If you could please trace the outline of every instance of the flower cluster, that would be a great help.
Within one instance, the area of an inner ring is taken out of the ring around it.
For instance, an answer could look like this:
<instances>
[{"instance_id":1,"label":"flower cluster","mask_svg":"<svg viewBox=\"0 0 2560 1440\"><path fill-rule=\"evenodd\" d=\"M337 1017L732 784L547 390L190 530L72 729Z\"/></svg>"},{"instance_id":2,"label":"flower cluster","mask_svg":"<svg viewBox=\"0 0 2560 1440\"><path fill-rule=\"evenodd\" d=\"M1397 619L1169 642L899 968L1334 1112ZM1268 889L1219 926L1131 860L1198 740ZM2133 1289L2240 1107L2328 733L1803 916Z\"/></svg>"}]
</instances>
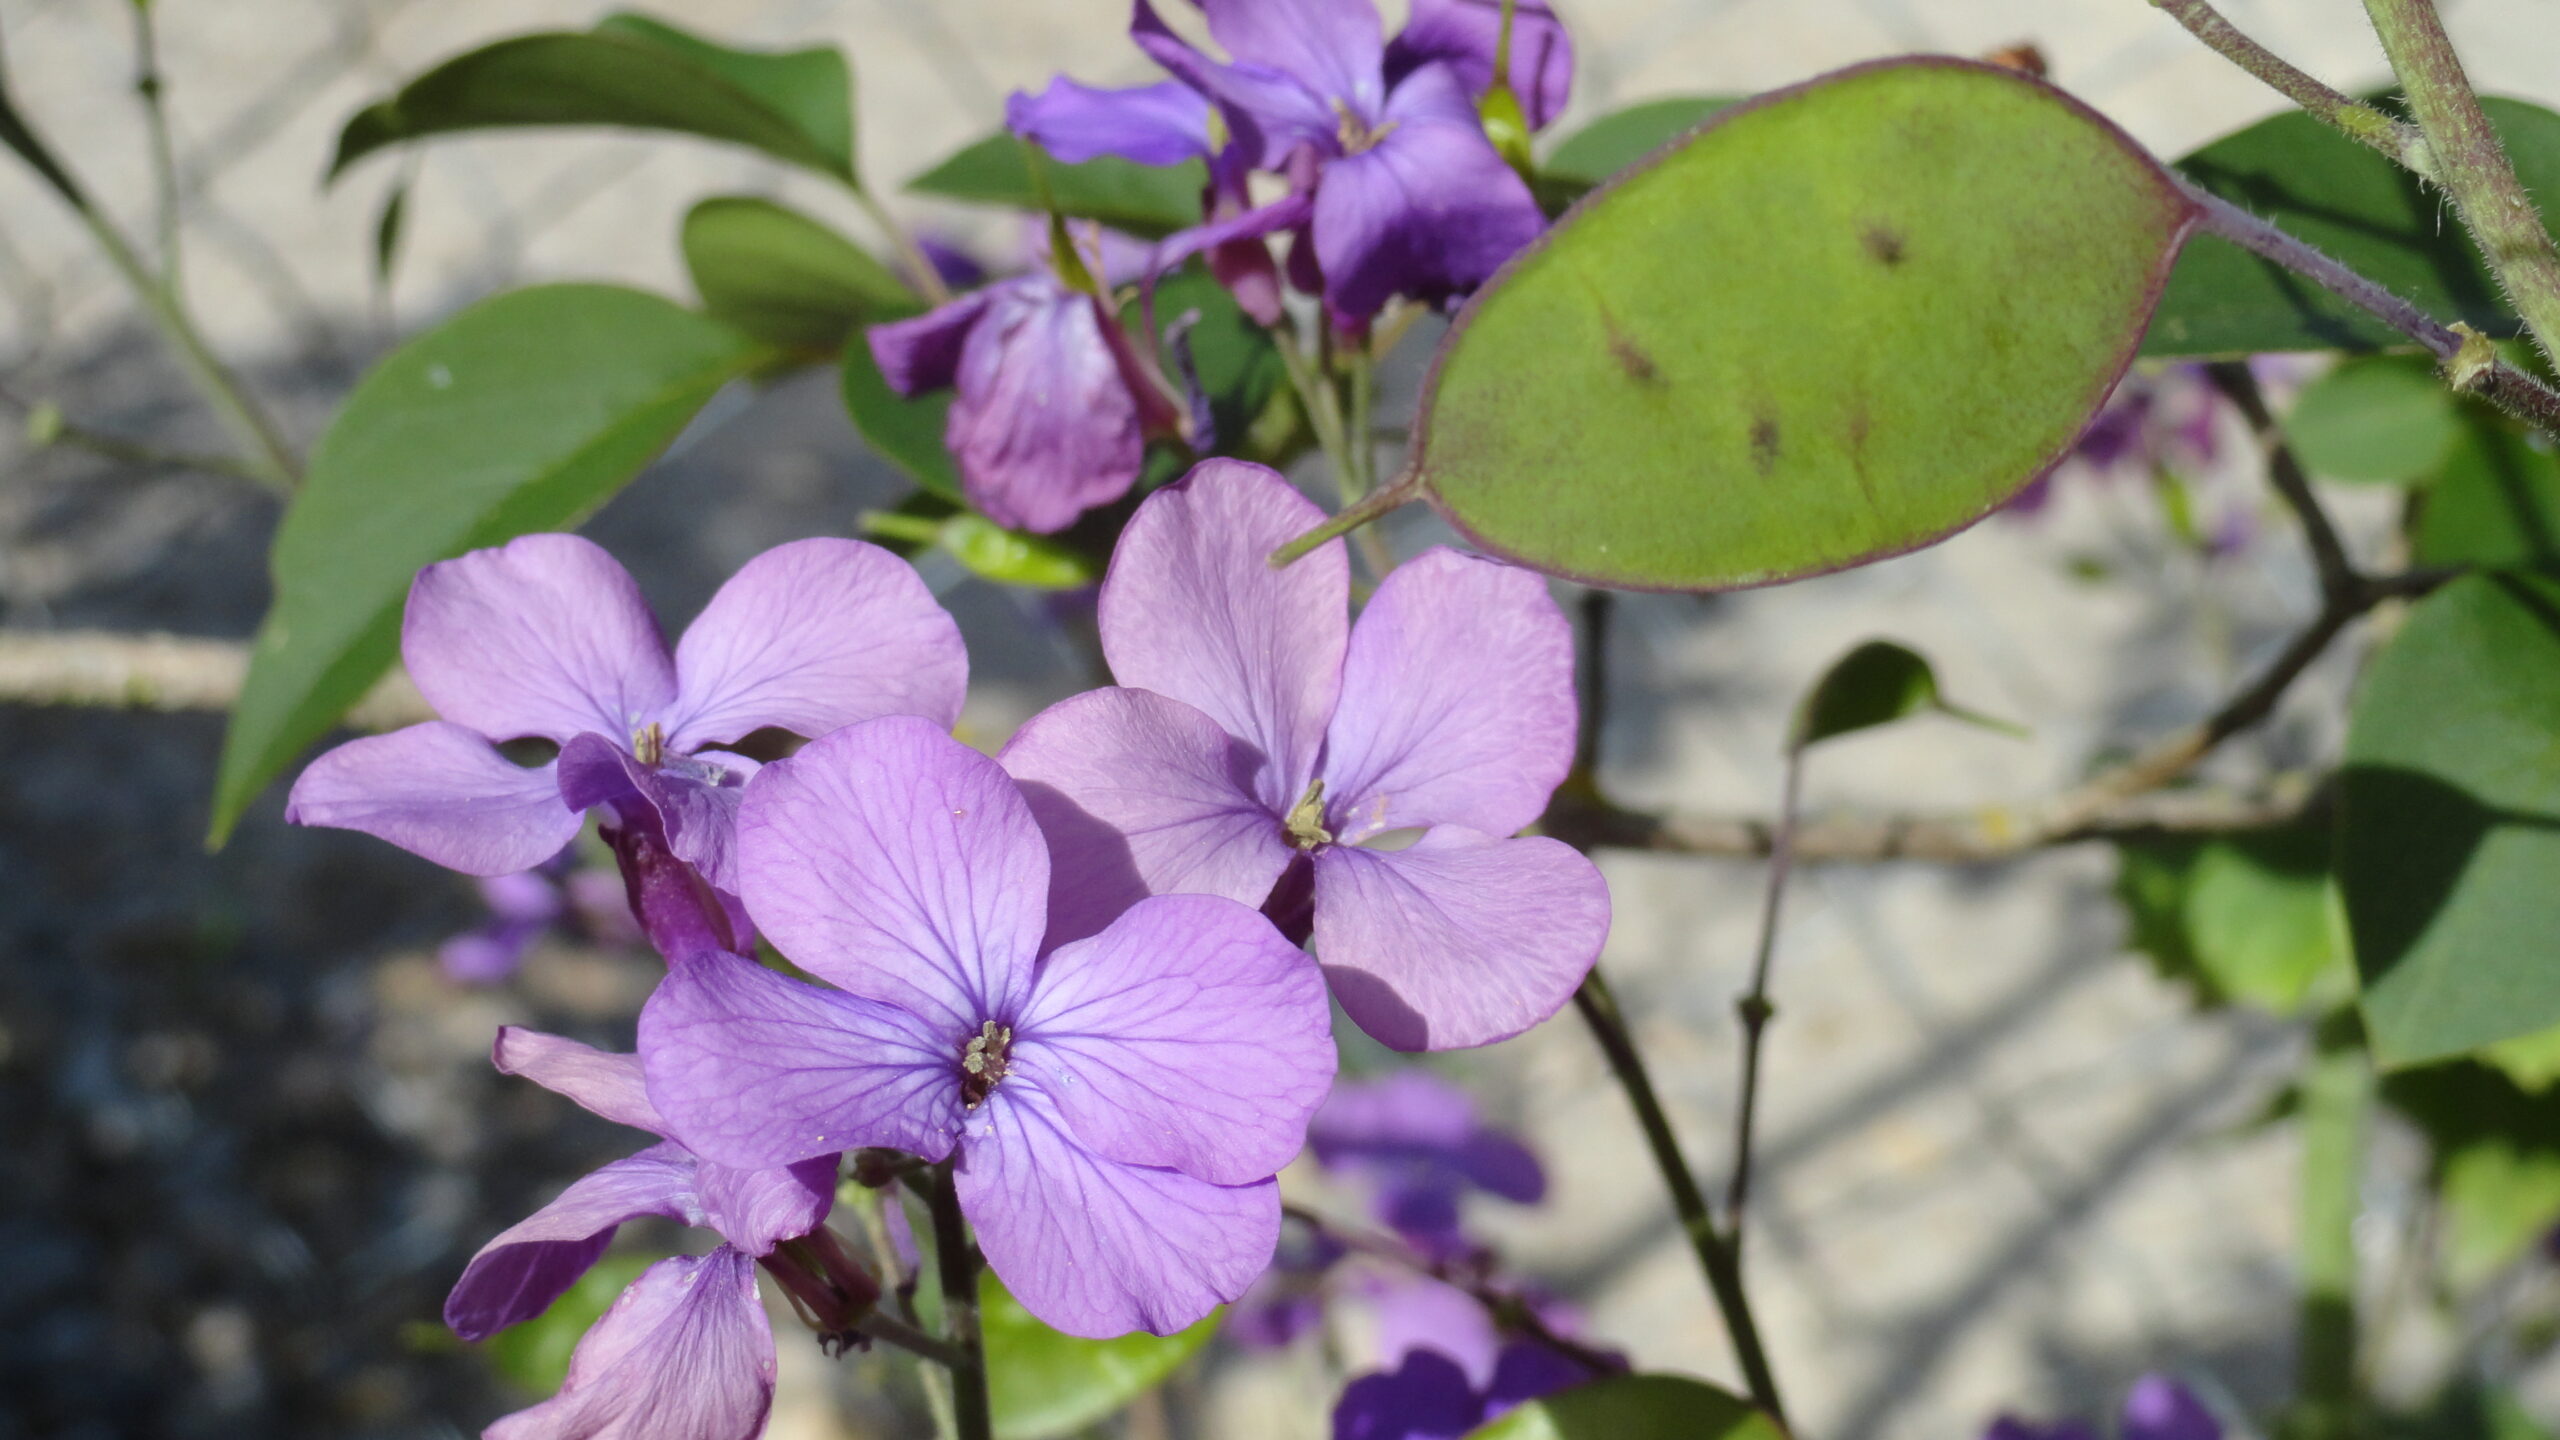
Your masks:
<instances>
[{"instance_id":1,"label":"flower cluster","mask_svg":"<svg viewBox=\"0 0 2560 1440\"><path fill-rule=\"evenodd\" d=\"M753 1289L761 1265L831 1343L859 1343L886 1325L878 1286L827 1229L841 1156L855 1151L937 1174L997 1277L1042 1321L1077 1336L1177 1331L1244 1293L1270 1266L1283 1229L1276 1175L1314 1136L1319 1163L1375 1171L1387 1221L1433 1257L1458 1257L1455 1197L1467 1185L1534 1199L1537 1165L1423 1080L1327 1099L1335 1064L1327 993L1377 1037L1408 1049L1475 1045L1516 1033L1556 1010L1590 966L1608 927L1606 887L1584 858L1550 839L1519 838L1563 775L1575 735L1569 632L1541 580L1503 565L1433 550L1392 573L1353 625L1341 542L1280 573L1261 557L1315 513L1274 471L1213 460L1139 507L1101 592L1100 627L1119 685L1071 699L1034 720L997 760L951 738L967 668L955 626L904 562L858 541L802 540L751 560L669 651L627 573L586 540L543 534L427 568L411 592L403 654L442 719L326 753L296 783L292 819L364 830L471 875L503 875L551 864L592 813L618 861L630 910L669 965L626 1056L509 1028L495 1062L659 1142L584 1179L482 1250L453 1290L447 1321L474 1339L538 1313L598 1258L623 1220L656 1215L714 1231L718 1249L653 1265L581 1342L561 1394L491 1430L518 1440L625 1433L742 1440L759 1430L773 1383L773 1342ZM1505 1385L1492 1351L1461 1367L1479 1410ZM732 747L778 730L801 743L761 766ZM757 962L761 936L806 979Z\"/></svg>"}]
</instances>

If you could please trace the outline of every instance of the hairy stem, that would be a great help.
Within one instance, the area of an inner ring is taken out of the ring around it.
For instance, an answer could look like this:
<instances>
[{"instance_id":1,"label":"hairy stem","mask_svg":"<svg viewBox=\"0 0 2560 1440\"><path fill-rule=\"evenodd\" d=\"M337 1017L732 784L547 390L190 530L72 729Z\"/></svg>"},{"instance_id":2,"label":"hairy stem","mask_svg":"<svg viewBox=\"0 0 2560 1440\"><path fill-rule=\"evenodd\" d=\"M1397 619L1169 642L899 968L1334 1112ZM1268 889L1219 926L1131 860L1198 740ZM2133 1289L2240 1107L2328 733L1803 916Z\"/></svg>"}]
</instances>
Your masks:
<instances>
[{"instance_id":1,"label":"hairy stem","mask_svg":"<svg viewBox=\"0 0 2560 1440\"><path fill-rule=\"evenodd\" d=\"M2435 178L2433 157L2422 132L2340 92L2282 59L2236 28L2206 0L2153 0L2154 4L2209 47L2299 105L2305 112L2425 178Z\"/></svg>"},{"instance_id":2,"label":"hairy stem","mask_svg":"<svg viewBox=\"0 0 2560 1440\"><path fill-rule=\"evenodd\" d=\"M2547 358L2560 355L2560 251L2516 175L2444 29L2433 0L2366 0L2366 9L2436 162L2436 178L2453 198L2466 225Z\"/></svg>"},{"instance_id":3,"label":"hairy stem","mask_svg":"<svg viewBox=\"0 0 2560 1440\"><path fill-rule=\"evenodd\" d=\"M1779 1394L1742 1281L1738 1263L1726 1236L1718 1228L1656 1094L1648 1072L1606 981L1595 967L1575 994L1576 1008L1591 1029L1617 1081L1635 1111L1653 1159L1667 1187L1682 1230L1688 1238L1721 1315L1753 1401L1783 1427L1786 1423Z\"/></svg>"},{"instance_id":4,"label":"hairy stem","mask_svg":"<svg viewBox=\"0 0 2560 1440\"><path fill-rule=\"evenodd\" d=\"M959 1440L993 1440L992 1418L977 1295L981 1256L970 1235L958 1201L953 1163L946 1161L934 1168L929 1194L946 1339L959 1352L960 1362L950 1367Z\"/></svg>"},{"instance_id":5,"label":"hairy stem","mask_svg":"<svg viewBox=\"0 0 2560 1440\"><path fill-rule=\"evenodd\" d=\"M1731 1252L1738 1269L1744 1241L1763 1037L1774 1012L1768 988L1783 898L1793 859L1793 836L1798 817L1805 746L1789 746L1785 762L1781 803L1771 845L1765 895L1749 990L1736 1002L1744 1038L1733 1167L1727 1193L1726 1216Z\"/></svg>"}]
</instances>

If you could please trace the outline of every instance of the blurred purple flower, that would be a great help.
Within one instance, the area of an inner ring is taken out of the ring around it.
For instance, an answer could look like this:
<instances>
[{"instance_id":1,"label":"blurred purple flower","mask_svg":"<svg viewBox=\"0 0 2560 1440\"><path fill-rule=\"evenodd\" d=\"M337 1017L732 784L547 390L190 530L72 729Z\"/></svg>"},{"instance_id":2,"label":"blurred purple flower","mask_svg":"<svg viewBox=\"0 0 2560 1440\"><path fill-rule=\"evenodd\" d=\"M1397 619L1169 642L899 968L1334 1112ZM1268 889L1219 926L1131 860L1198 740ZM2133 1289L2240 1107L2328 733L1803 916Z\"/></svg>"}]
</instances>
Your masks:
<instances>
[{"instance_id":1,"label":"blurred purple flower","mask_svg":"<svg viewBox=\"0 0 2560 1440\"><path fill-rule=\"evenodd\" d=\"M1274 1174L1295 1155L1335 1066L1322 982L1264 918L1233 901L1205 895L1162 896L1132 908L1099 936L1040 954L1050 858L1020 792L997 765L921 719L888 718L841 730L768 767L751 788L739 828L750 913L791 958L837 989L804 984L715 953L676 963L640 1019L650 1094L695 1152L733 1165L766 1166L855 1146L891 1147L932 1161L956 1155L958 1196L993 1269L1024 1306L1052 1327L1084 1337L1179 1330L1245 1290L1271 1260L1281 1218Z\"/></svg>"},{"instance_id":2,"label":"blurred purple flower","mask_svg":"<svg viewBox=\"0 0 2560 1440\"><path fill-rule=\"evenodd\" d=\"M1595 960L1608 927L1607 887L1589 860L1552 838L1511 838L1539 816L1570 764L1576 721L1570 630L1537 574L1436 548L1396 568L1352 627L1344 547L1336 540L1282 571L1267 565L1269 551L1325 517L1271 469L1216 458L1145 500L1124 533L1099 599L1102 644L1119 684L1062 701L1025 724L1000 757L1023 786L1055 855L1048 921L1051 943L1093 934L1145 895L1203 892L1257 905L1310 895L1312 938L1338 1001L1369 1034L1401 1050L1480 1046L1523 1031L1560 1009Z\"/></svg>"},{"instance_id":3,"label":"blurred purple flower","mask_svg":"<svg viewBox=\"0 0 2560 1440\"><path fill-rule=\"evenodd\" d=\"M601 548L575 535L541 533L425 567L411 587L401 643L409 674L442 719L346 743L316 759L296 782L286 811L289 821L365 831L463 873L495 877L549 861L576 835L586 809L603 805L635 913L669 954L706 942L744 949L752 940L735 905L734 814L755 761L716 748L770 726L810 737L878 714L921 713L949 725L965 691L966 655L955 625L904 561L868 543L822 537L779 546L749 561L723 586L670 654L633 578ZM496 745L526 738L557 744L557 759L534 767L515 764Z\"/></svg>"},{"instance_id":4,"label":"blurred purple flower","mask_svg":"<svg viewBox=\"0 0 2560 1440\"><path fill-rule=\"evenodd\" d=\"M530 870L475 879L475 887L490 917L481 925L447 940L437 951L444 976L460 985L498 984L513 975L536 940L556 929L608 947L636 944L643 938L628 909L623 882L612 873L575 867L575 849L565 849L551 861Z\"/></svg>"},{"instance_id":5,"label":"blurred purple flower","mask_svg":"<svg viewBox=\"0 0 2560 1440\"><path fill-rule=\"evenodd\" d=\"M2117 1431L2118 1440L2221 1440L2224 1429L2208 1408L2187 1388L2166 1375L2151 1373L2137 1379L2124 1399ZM2099 1440L2095 1428L2075 1420L2038 1425L2003 1415L1984 1431L1984 1440Z\"/></svg>"},{"instance_id":6,"label":"blurred purple flower","mask_svg":"<svg viewBox=\"0 0 2560 1440\"><path fill-rule=\"evenodd\" d=\"M1309 1126L1309 1147L1326 1170L1356 1173L1370 1181L1372 1210L1378 1219L1430 1258L1449 1258L1474 1248L1460 1229L1459 1200L1471 1189L1532 1205L1544 1197L1545 1177L1536 1157L1514 1138L1482 1125L1466 1092L1421 1070L1405 1070L1373 1083L1337 1085Z\"/></svg>"},{"instance_id":7,"label":"blurred purple flower","mask_svg":"<svg viewBox=\"0 0 2560 1440\"><path fill-rule=\"evenodd\" d=\"M1392 1367L1357 1377L1346 1387L1333 1412L1333 1440L1455 1440L1528 1401L1595 1378L1586 1364L1534 1340L1518 1339L1500 1343L1485 1354L1480 1368L1434 1344L1412 1344L1388 1360Z\"/></svg>"}]
</instances>

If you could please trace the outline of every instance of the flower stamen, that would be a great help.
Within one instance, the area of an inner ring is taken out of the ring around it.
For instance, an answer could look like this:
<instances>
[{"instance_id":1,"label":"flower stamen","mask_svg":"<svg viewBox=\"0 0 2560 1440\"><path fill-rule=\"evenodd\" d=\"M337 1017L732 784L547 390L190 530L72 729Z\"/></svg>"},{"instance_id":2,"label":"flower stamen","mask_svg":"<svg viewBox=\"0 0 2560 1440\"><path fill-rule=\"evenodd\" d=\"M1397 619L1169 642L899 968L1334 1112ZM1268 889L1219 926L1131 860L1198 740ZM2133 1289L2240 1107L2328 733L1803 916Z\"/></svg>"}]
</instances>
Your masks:
<instances>
[{"instance_id":1,"label":"flower stamen","mask_svg":"<svg viewBox=\"0 0 2560 1440\"><path fill-rule=\"evenodd\" d=\"M653 721L640 727L632 733L631 743L634 756L644 765L657 765L664 754L665 738L661 723Z\"/></svg>"},{"instance_id":2,"label":"flower stamen","mask_svg":"<svg viewBox=\"0 0 2560 1440\"><path fill-rule=\"evenodd\" d=\"M1323 826L1325 781L1319 777L1311 782L1306 792L1290 811L1284 821L1284 829L1291 843L1299 849L1311 851L1334 842L1334 836Z\"/></svg>"},{"instance_id":3,"label":"flower stamen","mask_svg":"<svg viewBox=\"0 0 2560 1440\"><path fill-rule=\"evenodd\" d=\"M1008 1072L1011 1029L986 1020L980 1033L969 1040L963 1048L960 1063L963 1073L961 1089L965 1109L974 1110L988 1097Z\"/></svg>"}]
</instances>

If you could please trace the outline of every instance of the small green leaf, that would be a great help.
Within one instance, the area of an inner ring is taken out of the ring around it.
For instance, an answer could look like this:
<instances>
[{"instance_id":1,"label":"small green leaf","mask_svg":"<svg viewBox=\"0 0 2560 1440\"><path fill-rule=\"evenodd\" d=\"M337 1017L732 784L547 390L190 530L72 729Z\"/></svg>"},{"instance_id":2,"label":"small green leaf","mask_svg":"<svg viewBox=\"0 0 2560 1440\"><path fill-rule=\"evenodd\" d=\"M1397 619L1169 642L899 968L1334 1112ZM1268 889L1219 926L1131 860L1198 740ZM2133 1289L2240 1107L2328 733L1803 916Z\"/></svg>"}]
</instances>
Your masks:
<instances>
[{"instance_id":1,"label":"small green leaf","mask_svg":"<svg viewBox=\"0 0 2560 1440\"><path fill-rule=\"evenodd\" d=\"M2495 1043L2481 1051L2479 1058L2500 1071L2521 1088L2537 1095L2550 1090L2560 1079L2560 1026Z\"/></svg>"},{"instance_id":2,"label":"small green leaf","mask_svg":"<svg viewBox=\"0 0 2560 1440\"><path fill-rule=\"evenodd\" d=\"M214 805L212 836L218 845L256 793L360 697L394 659L402 605L416 571L426 564L523 534L572 525L616 491L672 440L719 388L749 368L761 351L737 332L659 297L619 287L570 283L518 290L484 300L402 346L358 383L312 454L309 473L282 521L270 559L275 589L225 741Z\"/></svg>"},{"instance_id":3,"label":"small green leaf","mask_svg":"<svg viewBox=\"0 0 2560 1440\"><path fill-rule=\"evenodd\" d=\"M2517 335L2522 327L2458 225L2448 223L2442 199L2394 162L2296 110L2255 124L2187 156L2177 167L2206 189L2278 225L2442 321L2462 320L2493 336ZM2303 278L2210 235L2190 246L2175 268L2143 347L2146 356L2237 355L2288 350L2397 348L2407 337ZM2524 102L2491 98L2483 106L2502 135L2528 194L2560 194L2560 114Z\"/></svg>"},{"instance_id":4,"label":"small green leaf","mask_svg":"<svg viewBox=\"0 0 2560 1440\"><path fill-rule=\"evenodd\" d=\"M874 450L900 468L924 490L957 504L963 497L956 464L944 444L948 415L953 396L947 389L908 399L890 390L867 343L857 333L844 349L840 392L854 426Z\"/></svg>"},{"instance_id":5,"label":"small green leaf","mask_svg":"<svg viewBox=\"0 0 2560 1440\"><path fill-rule=\"evenodd\" d=\"M404 179L389 191L378 215L374 235L374 283L386 288L391 282L404 232L411 184Z\"/></svg>"},{"instance_id":6,"label":"small green leaf","mask_svg":"<svg viewBox=\"0 0 2560 1440\"><path fill-rule=\"evenodd\" d=\"M1109 1340L1086 1340L1061 1334L1036 1319L989 1274L982 1284L983 1328L995 1432L1000 1440L1045 1440L1074 1433L1107 1418L1164 1381L1212 1338L1222 1310L1169 1337L1136 1333Z\"/></svg>"},{"instance_id":7,"label":"small green leaf","mask_svg":"<svg viewBox=\"0 0 2560 1440\"><path fill-rule=\"evenodd\" d=\"M688 270L708 312L763 341L799 352L832 352L842 346L854 327L915 314L922 302L895 274L855 244L818 221L770 201L753 197L716 197L699 203L685 216L680 239Z\"/></svg>"},{"instance_id":8,"label":"small green leaf","mask_svg":"<svg viewBox=\"0 0 2560 1440\"><path fill-rule=\"evenodd\" d=\"M2423 493L2414 546L2414 559L2421 565L2496 568L2552 568L2560 565L2560 462L2542 443L2505 418L2467 406L2459 434L2436 480Z\"/></svg>"},{"instance_id":9,"label":"small green leaf","mask_svg":"<svg viewBox=\"0 0 2560 1440\"><path fill-rule=\"evenodd\" d=\"M1197 160L1174 166L1148 166L1108 156L1072 165L1042 156L1047 201L1063 216L1091 219L1141 236L1161 236L1199 222L1207 168ZM1000 132L961 149L906 185L909 191L977 204L1036 212L1044 208L1043 192L1030 173L1030 159L1036 148L1008 133Z\"/></svg>"},{"instance_id":10,"label":"small green leaf","mask_svg":"<svg viewBox=\"0 0 2560 1440\"><path fill-rule=\"evenodd\" d=\"M1541 178L1588 188L1598 185L1736 102L1736 96L1683 96L1638 103L1593 121L1559 144L1540 168Z\"/></svg>"},{"instance_id":11,"label":"small green leaf","mask_svg":"<svg viewBox=\"0 0 2560 1440\"><path fill-rule=\"evenodd\" d=\"M2382 1097L2418 1125L2433 1147L2432 1171L2449 1220L2445 1260L2455 1285L2468 1288L2511 1261L2560 1221L2560 1095L2530 1095L2489 1067L2466 1061L2401 1073L2384 1079Z\"/></svg>"},{"instance_id":12,"label":"small green leaf","mask_svg":"<svg viewBox=\"0 0 2560 1440\"><path fill-rule=\"evenodd\" d=\"M2443 460L2461 430L2459 403L2429 360L2409 355L2351 358L2304 387L2285 420L2284 433L2300 462L2313 476L2334 481L2399 484L2431 474Z\"/></svg>"},{"instance_id":13,"label":"small green leaf","mask_svg":"<svg viewBox=\"0 0 2560 1440\"><path fill-rule=\"evenodd\" d=\"M2560 1023L2560 972L2552 964L2552 942L2560 929L2560 700L2560 584L2519 574L2460 579L2415 605L2405 625L2373 661L2352 707L2340 789L2338 873L2375 1056L2388 1067L2459 1054Z\"/></svg>"},{"instance_id":14,"label":"small green leaf","mask_svg":"<svg viewBox=\"0 0 2560 1440\"><path fill-rule=\"evenodd\" d=\"M2024 733L2016 727L1953 705L1942 698L1931 663L1916 652L1888 641L1868 641L1851 650L1830 668L1800 702L1790 727L1788 746L1793 751L1840 735L1887 724L1927 709L2015 735Z\"/></svg>"},{"instance_id":15,"label":"small green leaf","mask_svg":"<svg viewBox=\"0 0 2560 1440\"><path fill-rule=\"evenodd\" d=\"M1203 391L1208 395L1220 453L1235 453L1276 394L1286 386L1286 371L1269 332L1246 316L1230 294L1197 262L1162 280L1154 290L1153 315L1160 328L1169 329L1189 313L1197 311L1198 319L1182 336ZM1134 331L1142 330L1139 307L1131 305L1123 313ZM1140 341L1152 351L1156 340L1140 334Z\"/></svg>"},{"instance_id":16,"label":"small green leaf","mask_svg":"<svg viewBox=\"0 0 2560 1440\"><path fill-rule=\"evenodd\" d=\"M1416 476L1439 510L1478 545L1551 574L1629 588L1712 590L1764 584L1854 565L1928 544L1980 519L2061 459L2121 374L2194 211L2159 166L2105 121L2053 88L2013 71L1941 58L1866 64L1723 111L1692 137L1598 190L1472 298L1445 343L1426 394Z\"/></svg>"},{"instance_id":17,"label":"small green leaf","mask_svg":"<svg viewBox=\"0 0 2560 1440\"><path fill-rule=\"evenodd\" d=\"M1742 1399L1698 1381L1667 1374L1635 1374L1600 1379L1534 1400L1471 1432L1469 1440L1784 1440L1785 1431Z\"/></svg>"},{"instance_id":18,"label":"small green leaf","mask_svg":"<svg viewBox=\"0 0 2560 1440\"><path fill-rule=\"evenodd\" d=\"M482 1351L502 1375L531 1395L550 1396L562 1385L577 1342L652 1261L650 1255L617 1254L602 1258L537 1317L516 1324L486 1341Z\"/></svg>"},{"instance_id":19,"label":"small green leaf","mask_svg":"<svg viewBox=\"0 0 2560 1440\"><path fill-rule=\"evenodd\" d=\"M329 178L376 150L427 136L484 129L603 125L678 132L747 146L848 183L855 183L850 69L832 46L774 54L721 47L644 16L618 13L587 32L544 32L505 39L447 60L351 118L342 130Z\"/></svg>"},{"instance_id":20,"label":"small green leaf","mask_svg":"<svg viewBox=\"0 0 2560 1440\"><path fill-rule=\"evenodd\" d=\"M941 545L967 570L996 583L1054 590L1076 589L1097 583L1101 568L1094 558L1073 547L1049 537L1008 530L975 513L963 513L945 522L938 533Z\"/></svg>"},{"instance_id":21,"label":"small green leaf","mask_svg":"<svg viewBox=\"0 0 2560 1440\"><path fill-rule=\"evenodd\" d=\"M2327 978L2345 979L2345 954L2332 935L2329 910L2329 835L2323 830L2301 828L2233 835L2212 840L2129 843L2121 848L2117 892L2129 912L2131 946L2147 953L2163 976L2187 982L2204 1004L2244 1003L2282 1014L2298 1013L2307 1003L2326 1004Z\"/></svg>"}]
</instances>

